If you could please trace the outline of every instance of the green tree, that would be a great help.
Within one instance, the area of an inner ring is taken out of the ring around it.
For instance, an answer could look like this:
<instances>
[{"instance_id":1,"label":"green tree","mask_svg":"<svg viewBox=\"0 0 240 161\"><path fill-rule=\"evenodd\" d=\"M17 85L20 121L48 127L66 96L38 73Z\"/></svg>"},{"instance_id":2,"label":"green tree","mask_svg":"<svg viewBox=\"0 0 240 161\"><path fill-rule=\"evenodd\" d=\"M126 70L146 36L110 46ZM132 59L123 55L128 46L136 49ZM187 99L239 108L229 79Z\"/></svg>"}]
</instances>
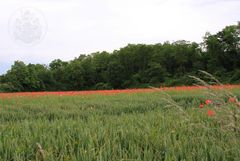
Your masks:
<instances>
[{"instance_id":1,"label":"green tree","mask_svg":"<svg viewBox=\"0 0 240 161\"><path fill-rule=\"evenodd\" d=\"M209 70L213 72L214 71L229 72L235 69L240 67L240 33L238 28L239 27L234 25L232 26L228 26L226 27L221 31L216 34L212 35L209 33L207 33L204 39L204 42L206 46L206 57L208 65Z\"/></svg>"}]
</instances>

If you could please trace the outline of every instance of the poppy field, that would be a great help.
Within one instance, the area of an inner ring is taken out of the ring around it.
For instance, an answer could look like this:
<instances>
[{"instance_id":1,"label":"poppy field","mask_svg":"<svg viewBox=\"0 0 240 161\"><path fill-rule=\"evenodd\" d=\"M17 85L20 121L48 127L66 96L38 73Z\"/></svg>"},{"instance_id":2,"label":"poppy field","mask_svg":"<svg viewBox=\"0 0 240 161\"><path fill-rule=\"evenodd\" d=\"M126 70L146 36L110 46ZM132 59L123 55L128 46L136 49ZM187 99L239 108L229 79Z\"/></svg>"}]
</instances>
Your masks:
<instances>
[{"instance_id":1,"label":"poppy field","mask_svg":"<svg viewBox=\"0 0 240 161\"><path fill-rule=\"evenodd\" d=\"M47 92L25 93L0 93L0 160L7 161L27 161L32 160L45 161L149 161L195 160L196 161L202 160L211 161L240 160L240 125L239 116L240 106L238 101L240 97L240 85L227 85L223 87L227 92L231 92L234 96L225 95L221 86L213 86L210 94L206 93L205 87L179 87L152 89L117 90L95 91L71 92Z\"/></svg>"}]
</instances>

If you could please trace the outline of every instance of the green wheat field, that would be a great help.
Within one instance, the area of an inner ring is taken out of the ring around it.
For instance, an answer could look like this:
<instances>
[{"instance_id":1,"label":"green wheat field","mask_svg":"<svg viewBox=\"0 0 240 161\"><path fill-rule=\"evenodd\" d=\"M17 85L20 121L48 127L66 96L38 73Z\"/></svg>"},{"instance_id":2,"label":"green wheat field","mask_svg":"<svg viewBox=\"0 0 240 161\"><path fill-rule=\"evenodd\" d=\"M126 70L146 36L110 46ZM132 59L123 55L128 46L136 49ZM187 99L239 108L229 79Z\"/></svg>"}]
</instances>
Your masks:
<instances>
[{"instance_id":1,"label":"green wheat field","mask_svg":"<svg viewBox=\"0 0 240 161\"><path fill-rule=\"evenodd\" d=\"M70 96L56 96L24 97L0 99L0 160L7 161L101 161L172 161L176 160L195 161L240 161L240 147L239 118L226 117L221 110L221 108L232 110L234 104L228 103L218 109L214 109L213 104L200 109L198 105L205 101L209 97L201 90L193 90L191 91L170 91L168 93L177 104L181 106L181 110L176 107L172 107L163 99L165 95L158 91L154 92L127 94L99 95L101 94ZM210 109L215 110L216 114L210 117L206 112ZM240 94L240 89L235 89L231 91L239 98ZM234 128L230 128L231 123L235 125ZM230 127L224 126L224 121Z\"/></svg>"}]
</instances>

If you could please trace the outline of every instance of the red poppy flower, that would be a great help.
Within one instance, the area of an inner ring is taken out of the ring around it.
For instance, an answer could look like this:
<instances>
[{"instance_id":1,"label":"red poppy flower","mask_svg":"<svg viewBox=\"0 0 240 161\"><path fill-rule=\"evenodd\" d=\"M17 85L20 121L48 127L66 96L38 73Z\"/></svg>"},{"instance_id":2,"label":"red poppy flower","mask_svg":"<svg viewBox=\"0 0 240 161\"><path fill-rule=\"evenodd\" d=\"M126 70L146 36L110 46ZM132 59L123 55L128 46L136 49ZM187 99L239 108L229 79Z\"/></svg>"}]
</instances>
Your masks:
<instances>
[{"instance_id":1,"label":"red poppy flower","mask_svg":"<svg viewBox=\"0 0 240 161\"><path fill-rule=\"evenodd\" d=\"M212 103L212 100L206 100L205 103L207 105Z\"/></svg>"},{"instance_id":2,"label":"red poppy flower","mask_svg":"<svg viewBox=\"0 0 240 161\"><path fill-rule=\"evenodd\" d=\"M204 104L200 104L199 107L199 108L203 108L204 106Z\"/></svg>"},{"instance_id":3,"label":"red poppy flower","mask_svg":"<svg viewBox=\"0 0 240 161\"><path fill-rule=\"evenodd\" d=\"M215 112L212 110L208 110L208 116L210 116L210 117L215 115Z\"/></svg>"},{"instance_id":4,"label":"red poppy flower","mask_svg":"<svg viewBox=\"0 0 240 161\"><path fill-rule=\"evenodd\" d=\"M236 101L236 99L232 97L230 97L228 101L231 103L235 103Z\"/></svg>"}]
</instances>

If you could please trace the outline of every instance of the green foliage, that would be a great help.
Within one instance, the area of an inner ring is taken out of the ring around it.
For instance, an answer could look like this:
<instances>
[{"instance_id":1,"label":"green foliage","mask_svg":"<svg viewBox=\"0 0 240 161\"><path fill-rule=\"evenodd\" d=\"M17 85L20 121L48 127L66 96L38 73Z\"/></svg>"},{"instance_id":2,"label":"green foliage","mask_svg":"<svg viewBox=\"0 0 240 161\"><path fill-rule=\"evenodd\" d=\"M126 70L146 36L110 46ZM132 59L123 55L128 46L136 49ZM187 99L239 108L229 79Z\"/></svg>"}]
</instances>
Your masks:
<instances>
[{"instance_id":1,"label":"green foliage","mask_svg":"<svg viewBox=\"0 0 240 161\"><path fill-rule=\"evenodd\" d=\"M216 71L216 68L219 68L228 72L232 71L237 68L239 69L240 67L240 39L240 32L237 26L227 26L226 28L214 35L209 34L209 32L205 37L205 44L207 49L207 53L208 53L206 56L208 60L208 65L210 70L215 71Z\"/></svg>"},{"instance_id":2,"label":"green foliage","mask_svg":"<svg viewBox=\"0 0 240 161\"><path fill-rule=\"evenodd\" d=\"M113 88L109 85L110 84L105 83L98 83L95 85L95 89L98 90L109 90Z\"/></svg>"},{"instance_id":3,"label":"green foliage","mask_svg":"<svg viewBox=\"0 0 240 161\"><path fill-rule=\"evenodd\" d=\"M204 42L199 44L182 40L171 43L167 42L160 44L151 45L137 44L138 45L130 44L120 50L116 50L112 53L105 52L98 52L87 55L81 55L73 60L68 62L58 59L51 62L48 67L43 65L35 64L31 64L27 65L20 61L16 61L12 67L5 75L1 76L0 83L11 84L14 88L8 91L35 91L83 90L94 89L103 83L105 87L117 89L125 88L138 87L155 84L160 84L163 86L188 85L192 85L193 82L187 80L186 77L196 71L201 70L207 71L217 76L223 83L239 83L240 79L239 75L240 63L240 32L238 26L231 25L226 27L221 31L215 34L205 33Z\"/></svg>"},{"instance_id":4,"label":"green foliage","mask_svg":"<svg viewBox=\"0 0 240 161\"><path fill-rule=\"evenodd\" d=\"M12 84L2 83L4 84L0 84L0 92L11 92L15 91L14 86Z\"/></svg>"},{"instance_id":5,"label":"green foliage","mask_svg":"<svg viewBox=\"0 0 240 161\"><path fill-rule=\"evenodd\" d=\"M240 78L239 80L240 76L240 69L238 69L234 71L232 77L230 77L230 82L233 83L240 83Z\"/></svg>"}]
</instances>

